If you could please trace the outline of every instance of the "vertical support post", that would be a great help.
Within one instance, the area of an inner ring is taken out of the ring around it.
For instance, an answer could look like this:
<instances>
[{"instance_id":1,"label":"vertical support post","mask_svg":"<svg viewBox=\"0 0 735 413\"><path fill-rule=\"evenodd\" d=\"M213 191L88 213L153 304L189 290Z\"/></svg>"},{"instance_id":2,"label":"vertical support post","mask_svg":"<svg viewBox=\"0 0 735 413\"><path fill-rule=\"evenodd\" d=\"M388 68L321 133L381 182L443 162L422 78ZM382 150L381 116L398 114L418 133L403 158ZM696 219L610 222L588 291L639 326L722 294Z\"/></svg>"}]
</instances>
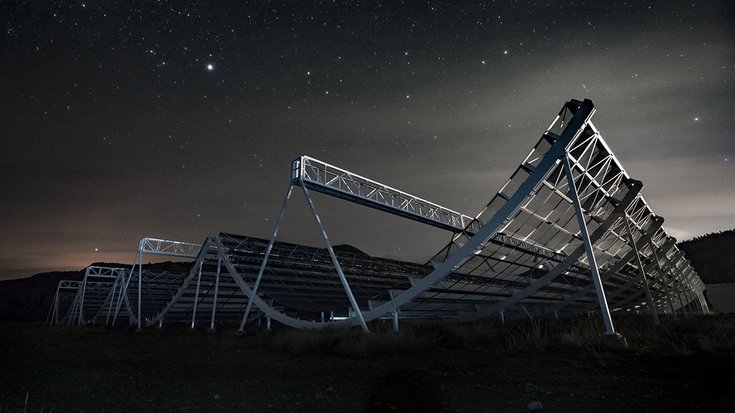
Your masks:
<instances>
[{"instance_id":1,"label":"vertical support post","mask_svg":"<svg viewBox=\"0 0 735 413\"><path fill-rule=\"evenodd\" d=\"M306 188L302 183L301 187L306 198L309 206L332 260L344 289L348 297L350 303L355 313L363 332L368 333L369 330L365 321L362 313L353 294L344 274L324 228L314 206L313 202L309 196Z\"/></svg>"},{"instance_id":2,"label":"vertical support post","mask_svg":"<svg viewBox=\"0 0 735 413\"><path fill-rule=\"evenodd\" d=\"M253 295L249 297L248 302L239 327L239 331L240 333L244 332L244 327L252 307L253 301L256 295L274 244L276 240L280 225L285 214L286 208L293 191L293 184L290 184L287 194L283 202L277 218L271 238L264 254L264 257L253 287Z\"/></svg>"},{"instance_id":3,"label":"vertical support post","mask_svg":"<svg viewBox=\"0 0 735 413\"><path fill-rule=\"evenodd\" d=\"M195 294L193 305L191 325L191 329L194 329L195 325L196 315L198 303L202 272L203 260L199 265L197 284Z\"/></svg>"},{"instance_id":4,"label":"vertical support post","mask_svg":"<svg viewBox=\"0 0 735 413\"><path fill-rule=\"evenodd\" d=\"M211 314L210 327L209 329L212 331L214 330L215 322L215 316L217 309L217 303L219 284L220 280L221 268L221 257L218 257L217 271L216 272L215 287Z\"/></svg>"},{"instance_id":5,"label":"vertical support post","mask_svg":"<svg viewBox=\"0 0 735 413\"><path fill-rule=\"evenodd\" d=\"M392 319L392 328L394 333L397 333L399 330L399 322L398 315L399 311L397 307L393 304L391 313ZM389 289L388 293L391 301L395 298L394 295L394 291Z\"/></svg>"},{"instance_id":6,"label":"vertical support post","mask_svg":"<svg viewBox=\"0 0 735 413\"><path fill-rule=\"evenodd\" d=\"M605 335L612 336L616 335L606 299L598 268L594 254L593 246L590 239L578 194L573 177L567 153L561 157L569 188L569 192L574 206L586 252L593 281L595 288L599 306L605 328Z\"/></svg>"},{"instance_id":7,"label":"vertical support post","mask_svg":"<svg viewBox=\"0 0 735 413\"><path fill-rule=\"evenodd\" d=\"M142 265L144 245L145 240L141 240L139 247L138 258L138 291L137 314L137 331L142 330Z\"/></svg>"},{"instance_id":8,"label":"vertical support post","mask_svg":"<svg viewBox=\"0 0 735 413\"><path fill-rule=\"evenodd\" d=\"M626 211L624 218L631 247L634 250L643 284L648 306L650 307L655 325L659 325L660 321L657 312L656 307L649 288L645 271L632 231L630 224L630 219Z\"/></svg>"},{"instance_id":9,"label":"vertical support post","mask_svg":"<svg viewBox=\"0 0 735 413\"><path fill-rule=\"evenodd\" d=\"M502 324L505 325L506 321L505 316L505 310L503 309L502 308L499 312Z\"/></svg>"}]
</instances>

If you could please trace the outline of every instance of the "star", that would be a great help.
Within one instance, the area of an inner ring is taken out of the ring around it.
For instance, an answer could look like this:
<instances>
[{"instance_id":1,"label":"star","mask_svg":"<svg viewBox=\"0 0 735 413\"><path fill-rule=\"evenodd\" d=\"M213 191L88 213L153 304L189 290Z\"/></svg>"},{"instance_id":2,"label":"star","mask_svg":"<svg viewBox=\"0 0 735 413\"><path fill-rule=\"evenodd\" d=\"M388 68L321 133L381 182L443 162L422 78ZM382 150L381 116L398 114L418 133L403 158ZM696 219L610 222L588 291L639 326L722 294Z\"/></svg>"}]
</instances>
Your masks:
<instances>
[{"instance_id":1,"label":"star","mask_svg":"<svg viewBox=\"0 0 735 413\"><path fill-rule=\"evenodd\" d=\"M701 119L698 117L694 117L693 121L694 120L696 122L697 122Z\"/></svg>"},{"instance_id":2,"label":"star","mask_svg":"<svg viewBox=\"0 0 735 413\"><path fill-rule=\"evenodd\" d=\"M214 65L210 63L209 62L206 66L207 71L211 71L210 72L214 71Z\"/></svg>"}]
</instances>

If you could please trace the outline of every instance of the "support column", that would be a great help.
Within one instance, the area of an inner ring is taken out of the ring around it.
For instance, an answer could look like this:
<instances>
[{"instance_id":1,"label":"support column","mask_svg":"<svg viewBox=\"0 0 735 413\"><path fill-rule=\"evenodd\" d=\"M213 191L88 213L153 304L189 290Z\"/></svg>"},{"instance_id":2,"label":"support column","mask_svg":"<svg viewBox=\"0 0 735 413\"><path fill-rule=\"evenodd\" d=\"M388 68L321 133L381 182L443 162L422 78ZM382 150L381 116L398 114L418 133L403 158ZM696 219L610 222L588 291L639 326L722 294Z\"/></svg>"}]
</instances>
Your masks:
<instances>
[{"instance_id":1,"label":"support column","mask_svg":"<svg viewBox=\"0 0 735 413\"><path fill-rule=\"evenodd\" d=\"M333 249L312 201L304 184L302 183L301 187L306 198L316 223L320 231L329 253L334 264L341 282L362 329L365 334L369 332L366 322L348 283Z\"/></svg>"},{"instance_id":2,"label":"support column","mask_svg":"<svg viewBox=\"0 0 735 413\"><path fill-rule=\"evenodd\" d=\"M392 322L392 328L394 333L397 333L399 330L399 322L398 315L399 311L397 307L394 305L391 312ZM394 294L393 290L389 290L389 296L392 301L394 298Z\"/></svg>"},{"instance_id":3,"label":"support column","mask_svg":"<svg viewBox=\"0 0 735 413\"><path fill-rule=\"evenodd\" d=\"M137 331L142 331L142 269L142 265L144 245L144 240L141 240L140 242L138 254L138 296L137 309L138 307L137 316Z\"/></svg>"},{"instance_id":4,"label":"support column","mask_svg":"<svg viewBox=\"0 0 735 413\"><path fill-rule=\"evenodd\" d=\"M587 257L595 288L599 306L605 328L605 332L603 336L603 345L608 348L612 349L627 348L627 343L625 338L621 335L615 332L599 271L594 254L593 246L589 236L581 204L572 173L572 169L568 157L568 152L561 157L569 189L570 196L574 206L580 230L580 234L584 243Z\"/></svg>"},{"instance_id":5,"label":"support column","mask_svg":"<svg viewBox=\"0 0 735 413\"><path fill-rule=\"evenodd\" d=\"M239 327L239 332L243 333L246 322L252 307L253 300L256 295L268 261L271 251L276 240L280 225L285 213L287 205L293 191L293 184L291 184L282 205L270 240L265 252L264 257L254 284L252 296L249 299Z\"/></svg>"},{"instance_id":6,"label":"support column","mask_svg":"<svg viewBox=\"0 0 735 413\"><path fill-rule=\"evenodd\" d=\"M634 250L641 276L647 301L651 310L655 326L660 324L660 322L655 305L649 288L645 271L630 225L630 219L626 211L624 215L625 221L630 243L633 250Z\"/></svg>"}]
</instances>

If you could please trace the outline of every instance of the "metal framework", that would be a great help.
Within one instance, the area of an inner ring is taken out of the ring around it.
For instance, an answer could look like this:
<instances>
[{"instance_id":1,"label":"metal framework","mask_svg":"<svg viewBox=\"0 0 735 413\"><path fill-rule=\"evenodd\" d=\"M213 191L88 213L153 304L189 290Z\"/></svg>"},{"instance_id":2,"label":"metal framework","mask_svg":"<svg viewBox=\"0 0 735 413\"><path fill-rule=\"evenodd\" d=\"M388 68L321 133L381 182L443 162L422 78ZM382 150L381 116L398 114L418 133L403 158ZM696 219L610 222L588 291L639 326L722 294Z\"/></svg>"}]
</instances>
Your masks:
<instances>
[{"instance_id":1,"label":"metal framework","mask_svg":"<svg viewBox=\"0 0 735 413\"><path fill-rule=\"evenodd\" d=\"M93 280L91 275L75 287L60 287L49 317L57 322L64 290L76 288L75 302L67 304L70 323L94 322L106 307L108 320L115 300L113 323L125 312L131 323L141 327L173 322L188 322L192 328L205 322L211 330L220 322L233 322L243 331L248 322L265 320L267 327L274 320L294 328L317 329L332 326L358 326L367 332L369 321L386 317L398 329L400 319L469 320L481 317L529 317L600 311L606 336L617 335L610 313L634 311L650 313L655 323L661 313L681 315L709 311L703 293L705 286L663 227L663 218L655 215L641 194L642 182L630 178L590 120L595 110L591 101L568 101L517 169L480 212L472 217L304 155L292 162L291 181L270 240L223 233L206 239L202 245L146 238L141 240L133 267L116 274L104 299L92 300ZM453 240L424 265L372 257L351 248L333 247L312 198L311 190L451 231ZM278 233L294 190L303 194L324 245L320 248L277 241ZM187 273L156 273L142 269L142 254L162 254L196 259Z\"/></svg>"},{"instance_id":2,"label":"metal framework","mask_svg":"<svg viewBox=\"0 0 735 413\"><path fill-rule=\"evenodd\" d=\"M476 232L479 227L472 217L463 214L383 184L329 164L308 156L302 156L292 162L292 180L293 184L373 208L384 211L443 229L455 232L467 230Z\"/></svg>"}]
</instances>

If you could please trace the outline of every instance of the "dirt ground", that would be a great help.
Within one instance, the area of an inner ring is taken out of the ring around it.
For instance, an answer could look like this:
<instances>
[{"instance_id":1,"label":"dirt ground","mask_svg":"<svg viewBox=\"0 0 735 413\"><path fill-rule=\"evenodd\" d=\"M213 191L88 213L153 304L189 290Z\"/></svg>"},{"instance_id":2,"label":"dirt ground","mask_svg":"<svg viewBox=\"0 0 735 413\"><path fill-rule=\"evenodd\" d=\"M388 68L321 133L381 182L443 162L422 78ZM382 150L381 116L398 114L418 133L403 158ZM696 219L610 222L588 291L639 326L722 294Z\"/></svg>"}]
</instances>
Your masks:
<instances>
[{"instance_id":1,"label":"dirt ground","mask_svg":"<svg viewBox=\"0 0 735 413\"><path fill-rule=\"evenodd\" d=\"M265 347L255 337L237 337L230 331L209 333L165 330L128 331L99 328L50 328L37 324L8 324L0 326L0 412L194 412L198 411L247 412L528 412L530 402L540 402L544 412L714 412L735 411L735 393L732 377L735 367L734 355L696 355L660 356L629 351L611 354L566 349L509 353L494 352L492 348L461 350L439 347L409 354L357 358L329 356L297 356Z\"/></svg>"}]
</instances>

